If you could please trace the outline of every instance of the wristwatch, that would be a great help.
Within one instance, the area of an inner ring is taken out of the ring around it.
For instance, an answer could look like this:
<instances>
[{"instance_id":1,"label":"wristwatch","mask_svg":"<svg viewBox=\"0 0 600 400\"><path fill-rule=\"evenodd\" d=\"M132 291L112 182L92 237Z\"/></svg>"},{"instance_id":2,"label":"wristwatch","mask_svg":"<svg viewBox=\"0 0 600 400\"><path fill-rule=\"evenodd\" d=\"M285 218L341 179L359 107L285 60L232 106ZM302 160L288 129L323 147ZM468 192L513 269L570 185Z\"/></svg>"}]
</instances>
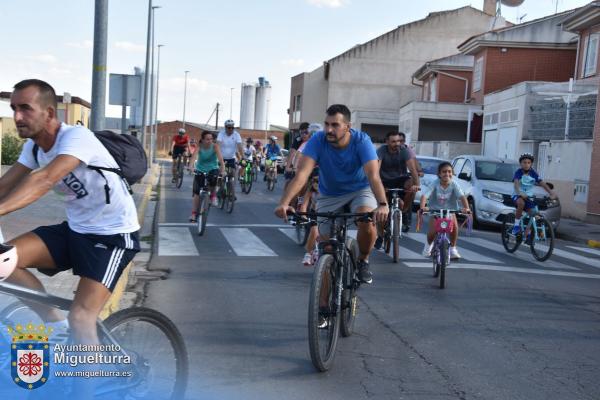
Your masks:
<instances>
[{"instance_id":1,"label":"wristwatch","mask_svg":"<svg viewBox=\"0 0 600 400\"><path fill-rule=\"evenodd\" d=\"M379 206L388 206L387 202L379 202Z\"/></svg>"}]
</instances>

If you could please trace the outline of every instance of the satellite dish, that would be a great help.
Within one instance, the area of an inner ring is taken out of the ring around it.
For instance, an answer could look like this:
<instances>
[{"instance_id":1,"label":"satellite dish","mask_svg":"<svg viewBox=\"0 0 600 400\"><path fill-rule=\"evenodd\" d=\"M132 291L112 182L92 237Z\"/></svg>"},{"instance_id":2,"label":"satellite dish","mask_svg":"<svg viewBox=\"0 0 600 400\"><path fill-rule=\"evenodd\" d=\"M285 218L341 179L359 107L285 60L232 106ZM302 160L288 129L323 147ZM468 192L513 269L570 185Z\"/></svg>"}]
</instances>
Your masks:
<instances>
[{"instance_id":1,"label":"satellite dish","mask_svg":"<svg viewBox=\"0 0 600 400\"><path fill-rule=\"evenodd\" d=\"M510 7L517 7L523 4L524 0L500 0L502 5L504 5Z\"/></svg>"}]
</instances>

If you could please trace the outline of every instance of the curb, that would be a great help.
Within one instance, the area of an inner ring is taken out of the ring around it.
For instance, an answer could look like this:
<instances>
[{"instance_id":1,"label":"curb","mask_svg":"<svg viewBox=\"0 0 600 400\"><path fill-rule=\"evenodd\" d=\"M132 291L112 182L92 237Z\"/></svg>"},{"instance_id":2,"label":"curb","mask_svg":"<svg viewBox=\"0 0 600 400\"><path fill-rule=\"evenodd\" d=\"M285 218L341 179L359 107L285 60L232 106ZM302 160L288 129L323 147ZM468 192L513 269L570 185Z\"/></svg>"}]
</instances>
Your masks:
<instances>
[{"instance_id":1,"label":"curb","mask_svg":"<svg viewBox=\"0 0 600 400\"><path fill-rule=\"evenodd\" d=\"M600 248L600 241L592 240L591 239L587 241L588 246L595 248Z\"/></svg>"},{"instance_id":2,"label":"curb","mask_svg":"<svg viewBox=\"0 0 600 400\"><path fill-rule=\"evenodd\" d=\"M103 320L113 313L119 310L119 305L129 281L129 275L133 265L133 261L128 264L113 291L113 292L99 316L99 318ZM158 169L153 165L151 171L152 177L142 197L141 203L137 208L138 219L140 226L143 224L145 213L153 186L153 183L155 179L155 171Z\"/></svg>"}]
</instances>

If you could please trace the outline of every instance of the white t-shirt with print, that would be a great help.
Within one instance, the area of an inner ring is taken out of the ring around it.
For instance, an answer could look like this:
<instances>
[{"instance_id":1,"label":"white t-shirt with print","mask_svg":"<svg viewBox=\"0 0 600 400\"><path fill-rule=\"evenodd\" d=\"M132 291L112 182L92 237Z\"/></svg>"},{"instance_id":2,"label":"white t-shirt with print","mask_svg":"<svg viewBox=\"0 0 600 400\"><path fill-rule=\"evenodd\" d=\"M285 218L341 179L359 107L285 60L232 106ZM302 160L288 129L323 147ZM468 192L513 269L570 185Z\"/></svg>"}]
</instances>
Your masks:
<instances>
[{"instance_id":1,"label":"white t-shirt with print","mask_svg":"<svg viewBox=\"0 0 600 400\"><path fill-rule=\"evenodd\" d=\"M125 184L117 174L107 171L103 171L110 188L110 204L106 204L105 181L97 171L87 168L87 164L100 167L118 168L116 162L107 150L89 129L81 126L70 126L63 123L60 128L54 146L46 153L40 147L37 152L37 164L33 155L34 142L30 139L25 143L18 161L21 164L31 169L35 169L46 166L59 155L69 155L75 157L81 161L78 167L60 180L54 187L54 191L64 199L66 206L67 222L73 231L84 234L108 235L135 232L140 228L133 198L129 193Z\"/></svg>"},{"instance_id":2,"label":"white t-shirt with print","mask_svg":"<svg viewBox=\"0 0 600 400\"><path fill-rule=\"evenodd\" d=\"M235 154L237 149L237 145L243 143L240 134L235 130L231 135L227 135L225 131L221 130L218 134L217 139L218 144L219 142L221 152L223 159L231 159L235 158Z\"/></svg>"},{"instance_id":3,"label":"white t-shirt with print","mask_svg":"<svg viewBox=\"0 0 600 400\"><path fill-rule=\"evenodd\" d=\"M244 158L244 159L249 160L253 159L252 158L252 156L256 151L255 147L252 145L248 146L250 147L244 147L244 152L243 150Z\"/></svg>"}]
</instances>

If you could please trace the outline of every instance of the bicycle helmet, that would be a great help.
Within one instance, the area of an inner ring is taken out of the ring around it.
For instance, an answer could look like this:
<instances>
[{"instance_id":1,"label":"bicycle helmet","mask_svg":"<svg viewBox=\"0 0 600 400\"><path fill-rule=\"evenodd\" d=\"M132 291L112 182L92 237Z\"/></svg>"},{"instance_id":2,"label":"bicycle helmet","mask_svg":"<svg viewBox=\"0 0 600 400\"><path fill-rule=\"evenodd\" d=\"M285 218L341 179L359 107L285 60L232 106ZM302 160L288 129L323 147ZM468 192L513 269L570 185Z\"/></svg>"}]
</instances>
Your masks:
<instances>
[{"instance_id":1,"label":"bicycle helmet","mask_svg":"<svg viewBox=\"0 0 600 400\"><path fill-rule=\"evenodd\" d=\"M261 146L262 144L258 139L255 143L256 146Z\"/></svg>"},{"instance_id":2,"label":"bicycle helmet","mask_svg":"<svg viewBox=\"0 0 600 400\"><path fill-rule=\"evenodd\" d=\"M308 128L308 132L312 134L313 133L320 131L324 130L323 129L322 125L318 123L311 123Z\"/></svg>"},{"instance_id":3,"label":"bicycle helmet","mask_svg":"<svg viewBox=\"0 0 600 400\"><path fill-rule=\"evenodd\" d=\"M272 136L271 135L270 140L277 141L277 137L276 136Z\"/></svg>"},{"instance_id":4,"label":"bicycle helmet","mask_svg":"<svg viewBox=\"0 0 600 400\"><path fill-rule=\"evenodd\" d=\"M246 139L246 143L252 144L253 143L253 139L250 137Z\"/></svg>"},{"instance_id":5,"label":"bicycle helmet","mask_svg":"<svg viewBox=\"0 0 600 400\"><path fill-rule=\"evenodd\" d=\"M533 163L534 161L534 156L530 153L523 153L519 158L519 163L523 161L521 160L528 159Z\"/></svg>"},{"instance_id":6,"label":"bicycle helmet","mask_svg":"<svg viewBox=\"0 0 600 400\"><path fill-rule=\"evenodd\" d=\"M184 134L186 132L185 129L181 128L178 130L179 135L180 134Z\"/></svg>"},{"instance_id":7,"label":"bicycle helmet","mask_svg":"<svg viewBox=\"0 0 600 400\"><path fill-rule=\"evenodd\" d=\"M17 264L18 257L16 247L12 245L4 244L0 244L0 281L4 280L10 276L15 269Z\"/></svg>"},{"instance_id":8,"label":"bicycle helmet","mask_svg":"<svg viewBox=\"0 0 600 400\"><path fill-rule=\"evenodd\" d=\"M225 127L234 127L235 125L234 121L230 119L229 119L225 121L224 124Z\"/></svg>"}]
</instances>

